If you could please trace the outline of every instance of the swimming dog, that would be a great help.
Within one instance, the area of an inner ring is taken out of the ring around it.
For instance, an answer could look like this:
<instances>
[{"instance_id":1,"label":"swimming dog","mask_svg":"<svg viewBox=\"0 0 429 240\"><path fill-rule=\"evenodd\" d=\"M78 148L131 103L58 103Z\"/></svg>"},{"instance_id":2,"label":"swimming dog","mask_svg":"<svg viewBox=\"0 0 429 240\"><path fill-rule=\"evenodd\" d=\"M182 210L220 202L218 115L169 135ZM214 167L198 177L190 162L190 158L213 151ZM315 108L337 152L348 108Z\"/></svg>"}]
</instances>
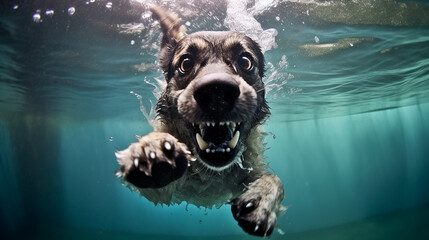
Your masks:
<instances>
[{"instance_id":1,"label":"swimming dog","mask_svg":"<svg viewBox=\"0 0 429 240\"><path fill-rule=\"evenodd\" d=\"M163 71L167 84L156 106L158 125L154 131L144 136L124 150L115 153L120 165L116 175L123 178L123 183L156 204L173 204L185 201L200 207L219 207L226 203L231 204L232 214L244 231L252 235L267 236L272 233L279 215L285 208L280 204L284 197L283 185L277 176L268 172L263 153L265 149L263 142L264 134L260 127L271 114L265 98L265 88L262 79L264 75L264 57L257 43L242 33L227 31L218 32L210 31L203 31L187 34L177 15L155 6L151 6L152 15L161 24L162 36L159 55L159 66Z\"/></svg>"}]
</instances>

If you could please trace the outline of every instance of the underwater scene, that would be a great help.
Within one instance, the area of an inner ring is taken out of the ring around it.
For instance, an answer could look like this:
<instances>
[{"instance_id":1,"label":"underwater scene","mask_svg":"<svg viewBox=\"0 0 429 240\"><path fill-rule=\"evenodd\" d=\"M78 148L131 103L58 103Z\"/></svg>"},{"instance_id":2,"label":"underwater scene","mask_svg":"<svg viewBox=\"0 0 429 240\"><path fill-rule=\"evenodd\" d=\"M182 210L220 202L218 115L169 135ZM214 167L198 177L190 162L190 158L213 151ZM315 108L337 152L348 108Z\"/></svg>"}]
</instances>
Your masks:
<instances>
[{"instance_id":1,"label":"underwater scene","mask_svg":"<svg viewBox=\"0 0 429 240\"><path fill-rule=\"evenodd\" d=\"M115 152L125 149L142 136L152 132L156 102L167 85L158 60L162 37L159 21L153 18L150 6L159 6L177 14L188 33L200 31L237 31L245 34L258 43L265 57L265 95L271 114L263 125L265 150L264 157L270 172L278 176L283 184L285 196L281 204L288 208L277 219L274 230L269 239L429 239L429 1L373 0L215 0L211 1L195 0L0 0L0 239L262 239L245 233L233 216L230 204L198 207L185 201L180 204L155 204L126 186L116 174L119 166Z\"/></svg>"}]
</instances>

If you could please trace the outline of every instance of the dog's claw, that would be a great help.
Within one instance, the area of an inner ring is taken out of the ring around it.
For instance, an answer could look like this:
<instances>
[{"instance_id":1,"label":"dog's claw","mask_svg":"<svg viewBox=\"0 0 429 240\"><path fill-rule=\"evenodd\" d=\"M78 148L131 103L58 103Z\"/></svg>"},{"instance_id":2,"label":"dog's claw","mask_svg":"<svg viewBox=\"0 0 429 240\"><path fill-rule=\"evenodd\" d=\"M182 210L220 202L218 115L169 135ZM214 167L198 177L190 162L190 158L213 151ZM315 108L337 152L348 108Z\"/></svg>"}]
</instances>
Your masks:
<instances>
[{"instance_id":1,"label":"dog's claw","mask_svg":"<svg viewBox=\"0 0 429 240\"><path fill-rule=\"evenodd\" d=\"M169 151L172 150L172 146L167 140L166 142L165 140L164 145L165 150Z\"/></svg>"},{"instance_id":2,"label":"dog's claw","mask_svg":"<svg viewBox=\"0 0 429 240\"><path fill-rule=\"evenodd\" d=\"M257 232L259 228L259 225L256 225L254 229L254 232Z\"/></svg>"}]
</instances>

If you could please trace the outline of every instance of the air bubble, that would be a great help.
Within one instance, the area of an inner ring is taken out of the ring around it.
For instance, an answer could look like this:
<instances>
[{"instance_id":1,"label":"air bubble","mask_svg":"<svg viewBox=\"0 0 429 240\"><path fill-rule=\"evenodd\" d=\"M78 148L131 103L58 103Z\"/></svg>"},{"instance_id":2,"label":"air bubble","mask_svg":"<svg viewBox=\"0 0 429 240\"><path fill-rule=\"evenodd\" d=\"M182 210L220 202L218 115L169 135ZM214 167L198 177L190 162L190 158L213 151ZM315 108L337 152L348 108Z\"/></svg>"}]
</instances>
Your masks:
<instances>
[{"instance_id":1,"label":"air bubble","mask_svg":"<svg viewBox=\"0 0 429 240\"><path fill-rule=\"evenodd\" d=\"M191 24L188 20L185 24L187 26L191 26Z\"/></svg>"},{"instance_id":2,"label":"air bubble","mask_svg":"<svg viewBox=\"0 0 429 240\"><path fill-rule=\"evenodd\" d=\"M18 9L19 6L18 5L14 5L13 8L14 10Z\"/></svg>"},{"instance_id":3,"label":"air bubble","mask_svg":"<svg viewBox=\"0 0 429 240\"><path fill-rule=\"evenodd\" d=\"M106 4L106 8L111 9L112 7L112 2L107 2Z\"/></svg>"},{"instance_id":4,"label":"air bubble","mask_svg":"<svg viewBox=\"0 0 429 240\"><path fill-rule=\"evenodd\" d=\"M152 14L151 11L145 11L142 15L142 19L146 19L150 17L151 17Z\"/></svg>"},{"instance_id":5,"label":"air bubble","mask_svg":"<svg viewBox=\"0 0 429 240\"><path fill-rule=\"evenodd\" d=\"M280 21L280 17L278 16L277 15L275 19L277 20L275 21Z\"/></svg>"},{"instance_id":6,"label":"air bubble","mask_svg":"<svg viewBox=\"0 0 429 240\"><path fill-rule=\"evenodd\" d=\"M109 141L112 142L114 141L114 137L109 137Z\"/></svg>"},{"instance_id":7,"label":"air bubble","mask_svg":"<svg viewBox=\"0 0 429 240\"><path fill-rule=\"evenodd\" d=\"M40 23L41 21L41 17L39 13L35 13L33 16L33 21L37 23Z\"/></svg>"},{"instance_id":8,"label":"air bubble","mask_svg":"<svg viewBox=\"0 0 429 240\"><path fill-rule=\"evenodd\" d=\"M54 10L50 9L49 9L45 11L45 15L50 16L52 16L54 14Z\"/></svg>"},{"instance_id":9,"label":"air bubble","mask_svg":"<svg viewBox=\"0 0 429 240\"><path fill-rule=\"evenodd\" d=\"M68 13L70 16L74 15L75 11L75 8L74 7L70 7L69 9L68 7Z\"/></svg>"},{"instance_id":10,"label":"air bubble","mask_svg":"<svg viewBox=\"0 0 429 240\"><path fill-rule=\"evenodd\" d=\"M133 40L131 40L130 44L133 45L135 44L135 41Z\"/></svg>"},{"instance_id":11,"label":"air bubble","mask_svg":"<svg viewBox=\"0 0 429 240\"><path fill-rule=\"evenodd\" d=\"M314 38L314 41L317 43L319 43L319 39L316 35Z\"/></svg>"}]
</instances>

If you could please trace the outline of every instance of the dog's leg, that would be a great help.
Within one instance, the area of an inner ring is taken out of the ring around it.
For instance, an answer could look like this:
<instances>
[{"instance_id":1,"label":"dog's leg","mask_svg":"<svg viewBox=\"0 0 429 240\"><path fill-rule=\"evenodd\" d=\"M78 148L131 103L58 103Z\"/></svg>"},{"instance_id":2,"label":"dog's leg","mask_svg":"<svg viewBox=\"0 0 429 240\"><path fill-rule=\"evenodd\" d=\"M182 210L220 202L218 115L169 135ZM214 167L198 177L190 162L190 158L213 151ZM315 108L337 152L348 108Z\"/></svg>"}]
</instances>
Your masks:
<instances>
[{"instance_id":1,"label":"dog's leg","mask_svg":"<svg viewBox=\"0 0 429 240\"><path fill-rule=\"evenodd\" d=\"M280 204L284 197L284 193L283 186L280 180L277 176L270 174L266 174L255 181L250 183L246 191L237 198L231 201L232 207L232 212L234 217L243 230L250 234L260 236L268 236L272 233L275 226L277 217L285 208Z\"/></svg>"},{"instance_id":2,"label":"dog's leg","mask_svg":"<svg viewBox=\"0 0 429 240\"><path fill-rule=\"evenodd\" d=\"M181 143L174 137L167 133L157 132L153 132L140 138L138 142L132 144L125 150L116 152L116 156L120 165L121 165L116 174L118 177L122 177L127 181L133 185L140 188L160 188L165 186L175 180L179 179L186 172L190 158L190 154L185 144Z\"/></svg>"}]
</instances>

